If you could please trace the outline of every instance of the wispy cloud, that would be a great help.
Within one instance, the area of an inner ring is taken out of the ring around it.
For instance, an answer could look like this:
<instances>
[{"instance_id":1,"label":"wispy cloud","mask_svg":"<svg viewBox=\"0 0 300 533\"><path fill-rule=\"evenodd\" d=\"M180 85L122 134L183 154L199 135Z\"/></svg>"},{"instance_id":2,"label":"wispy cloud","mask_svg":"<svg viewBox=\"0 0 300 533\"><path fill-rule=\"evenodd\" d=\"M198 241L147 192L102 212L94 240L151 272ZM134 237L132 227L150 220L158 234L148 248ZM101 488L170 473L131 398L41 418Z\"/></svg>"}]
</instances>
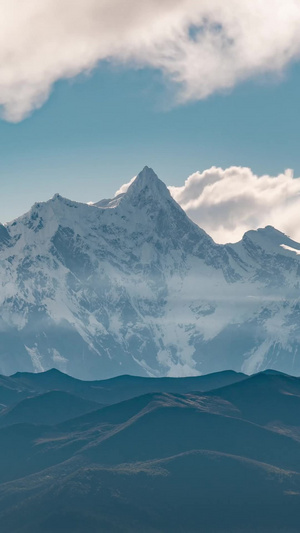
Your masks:
<instances>
[{"instance_id":1,"label":"wispy cloud","mask_svg":"<svg viewBox=\"0 0 300 533\"><path fill-rule=\"evenodd\" d=\"M133 182L136 178L136 176L134 176L129 182L124 184L116 191L115 196L126 193L129 187Z\"/></svg>"},{"instance_id":2,"label":"wispy cloud","mask_svg":"<svg viewBox=\"0 0 300 533\"><path fill-rule=\"evenodd\" d=\"M161 71L178 86L177 102L203 98L216 91L231 88L237 83L250 77L266 73L280 73L289 62L298 59L300 51L300 0L161 0L60 0L0 0L0 103L3 107L3 117L11 121L18 121L43 104L48 97L54 83L60 79L73 77L80 73L95 68L100 61L106 60L138 67L152 67Z\"/></svg>"}]
</instances>

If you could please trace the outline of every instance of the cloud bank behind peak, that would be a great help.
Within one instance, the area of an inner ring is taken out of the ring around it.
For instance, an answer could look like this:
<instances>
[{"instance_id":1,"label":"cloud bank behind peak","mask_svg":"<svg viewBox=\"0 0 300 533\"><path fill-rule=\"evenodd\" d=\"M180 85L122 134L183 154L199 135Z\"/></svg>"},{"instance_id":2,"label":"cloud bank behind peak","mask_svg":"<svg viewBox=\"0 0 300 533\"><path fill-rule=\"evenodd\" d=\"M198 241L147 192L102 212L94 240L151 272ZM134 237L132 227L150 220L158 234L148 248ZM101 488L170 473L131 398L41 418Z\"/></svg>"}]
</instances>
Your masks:
<instances>
[{"instance_id":1,"label":"cloud bank behind peak","mask_svg":"<svg viewBox=\"0 0 300 533\"><path fill-rule=\"evenodd\" d=\"M266 73L280 73L288 63L299 58L300 50L300 0L226 0L146 0L142 2L135 0L61 0L22 0L1 0L0 8L0 101L5 119L16 122L21 120L46 101L56 80L71 78L82 72L89 72L104 60L134 67L147 67L158 69L177 86L177 103L204 98L216 91L232 88L235 84L248 78Z\"/></svg>"},{"instance_id":2,"label":"cloud bank behind peak","mask_svg":"<svg viewBox=\"0 0 300 533\"><path fill-rule=\"evenodd\" d=\"M191 219L208 233L218 243L238 242L246 231L270 225L285 233L300 243L300 178L294 178L292 170L288 169L283 173L276 176L263 175L258 177L250 168L233 166L226 169L212 167L202 172L196 172L187 179L182 187L169 186L170 193L186 212ZM125 193L131 182L122 186L117 193Z\"/></svg>"}]
</instances>

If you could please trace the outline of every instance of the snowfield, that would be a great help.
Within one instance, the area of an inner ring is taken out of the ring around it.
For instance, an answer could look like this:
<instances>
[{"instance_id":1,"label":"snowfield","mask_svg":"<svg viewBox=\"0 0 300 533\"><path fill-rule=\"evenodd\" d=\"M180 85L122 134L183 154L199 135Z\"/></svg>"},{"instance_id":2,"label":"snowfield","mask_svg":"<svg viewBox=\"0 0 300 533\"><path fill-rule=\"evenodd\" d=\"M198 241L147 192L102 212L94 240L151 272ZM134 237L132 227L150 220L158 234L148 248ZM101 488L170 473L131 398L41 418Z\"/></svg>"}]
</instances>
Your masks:
<instances>
[{"instance_id":1,"label":"snowfield","mask_svg":"<svg viewBox=\"0 0 300 533\"><path fill-rule=\"evenodd\" d=\"M0 228L0 373L9 374L18 371L41 371L54 367L80 378L103 378L125 373L155 376L185 376L211 372L229 368L251 373L270 367L293 374L300 374L300 307L299 303L300 245L272 227L247 232L238 244L218 245L201 229L190 220L152 170L146 166L126 192L111 200L104 200L91 205L74 202L57 195L47 202L35 204L27 214Z\"/></svg>"}]
</instances>

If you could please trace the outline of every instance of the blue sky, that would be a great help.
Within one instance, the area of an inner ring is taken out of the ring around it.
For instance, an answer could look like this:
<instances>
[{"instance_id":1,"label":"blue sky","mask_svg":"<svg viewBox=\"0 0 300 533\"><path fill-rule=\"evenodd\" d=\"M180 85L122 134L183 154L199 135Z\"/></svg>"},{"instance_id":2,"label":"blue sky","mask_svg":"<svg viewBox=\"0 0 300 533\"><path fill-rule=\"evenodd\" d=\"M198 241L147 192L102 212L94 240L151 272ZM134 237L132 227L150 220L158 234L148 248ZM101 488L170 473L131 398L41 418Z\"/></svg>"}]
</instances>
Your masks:
<instances>
[{"instance_id":1,"label":"blue sky","mask_svg":"<svg viewBox=\"0 0 300 533\"><path fill-rule=\"evenodd\" d=\"M56 82L48 101L26 119L18 123L0 122L1 221L8 221L28 210L35 201L46 200L57 192L78 201L94 201L110 196L146 164L153 167L160 177L170 185L181 185L193 171L206 169L213 165L225 167L233 165L250 166L255 173L275 175L287 168L293 168L296 176L300 174L299 137L300 107L299 101L300 69L297 65L287 71L283 79L260 79L244 83L229 91L213 95L203 100L175 106L168 106L169 90L158 71L150 69L118 69L103 63L90 76L81 75L70 81Z\"/></svg>"}]
</instances>

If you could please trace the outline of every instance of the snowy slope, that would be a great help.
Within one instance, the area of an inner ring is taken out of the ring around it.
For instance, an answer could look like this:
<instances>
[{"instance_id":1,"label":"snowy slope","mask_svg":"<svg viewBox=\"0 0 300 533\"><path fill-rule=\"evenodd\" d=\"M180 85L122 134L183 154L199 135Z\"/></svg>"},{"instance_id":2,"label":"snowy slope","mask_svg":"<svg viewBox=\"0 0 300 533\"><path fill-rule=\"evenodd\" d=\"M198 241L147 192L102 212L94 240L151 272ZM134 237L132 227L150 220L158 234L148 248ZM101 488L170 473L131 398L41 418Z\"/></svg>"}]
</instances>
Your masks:
<instances>
[{"instance_id":1,"label":"snowy slope","mask_svg":"<svg viewBox=\"0 0 300 533\"><path fill-rule=\"evenodd\" d=\"M246 233L242 241L233 245L219 246L201 229L190 220L152 170L146 166L124 195L90 205L73 202L57 195L47 202L35 204L29 212L6 226L0 226L0 373L11 373L22 370L43 370L55 367L82 378L106 377L122 373L149 375L194 375L227 368L252 372L271 366L291 373L300 373L299 293L300 245L271 227Z\"/></svg>"}]
</instances>

